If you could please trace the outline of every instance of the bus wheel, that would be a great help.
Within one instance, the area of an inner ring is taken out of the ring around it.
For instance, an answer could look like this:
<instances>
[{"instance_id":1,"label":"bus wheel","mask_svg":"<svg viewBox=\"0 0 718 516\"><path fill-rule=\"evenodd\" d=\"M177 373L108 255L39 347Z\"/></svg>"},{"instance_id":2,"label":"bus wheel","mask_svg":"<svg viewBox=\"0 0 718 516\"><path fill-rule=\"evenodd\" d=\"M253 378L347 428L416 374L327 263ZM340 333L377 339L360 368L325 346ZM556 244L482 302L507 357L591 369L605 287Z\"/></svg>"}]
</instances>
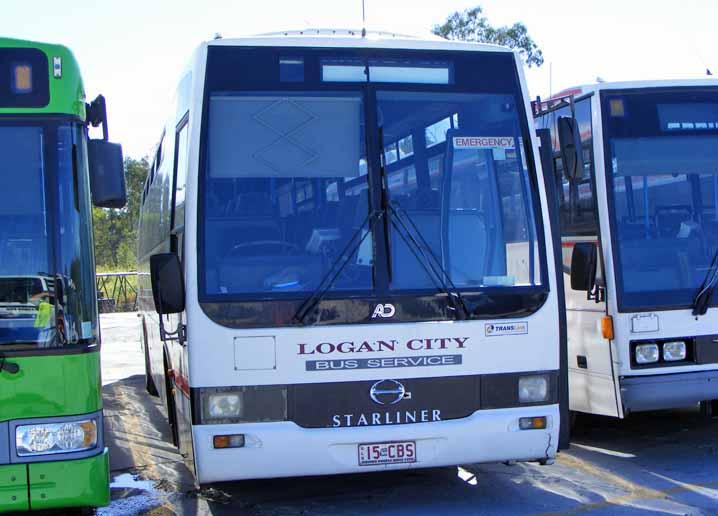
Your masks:
<instances>
[{"instance_id":1,"label":"bus wheel","mask_svg":"<svg viewBox=\"0 0 718 516\"><path fill-rule=\"evenodd\" d=\"M160 395L156 387L152 378L151 370L151 366L149 356L148 341L146 328L144 319L143 317L142 324L142 333L144 354L145 366L145 371L146 391L151 395L156 397Z\"/></svg>"},{"instance_id":2,"label":"bus wheel","mask_svg":"<svg viewBox=\"0 0 718 516\"><path fill-rule=\"evenodd\" d=\"M178 423L175 402L173 381L170 377L168 363L166 355L165 354L164 359L165 377L168 420L171 434L172 442L175 446L179 447L179 438Z\"/></svg>"}]
</instances>

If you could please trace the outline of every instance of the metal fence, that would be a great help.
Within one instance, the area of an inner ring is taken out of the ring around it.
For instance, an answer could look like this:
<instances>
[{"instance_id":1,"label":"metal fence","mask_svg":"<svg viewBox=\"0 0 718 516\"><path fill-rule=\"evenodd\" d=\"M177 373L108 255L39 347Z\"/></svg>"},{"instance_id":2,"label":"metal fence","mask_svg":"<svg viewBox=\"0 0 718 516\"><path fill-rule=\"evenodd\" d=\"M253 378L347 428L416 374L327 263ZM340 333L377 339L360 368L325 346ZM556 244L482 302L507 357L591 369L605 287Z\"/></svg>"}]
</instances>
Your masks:
<instances>
[{"instance_id":1,"label":"metal fence","mask_svg":"<svg viewBox=\"0 0 718 516\"><path fill-rule=\"evenodd\" d=\"M114 272L112 273L96 273L96 279L98 302L99 313L135 311L137 309L136 272Z\"/></svg>"}]
</instances>

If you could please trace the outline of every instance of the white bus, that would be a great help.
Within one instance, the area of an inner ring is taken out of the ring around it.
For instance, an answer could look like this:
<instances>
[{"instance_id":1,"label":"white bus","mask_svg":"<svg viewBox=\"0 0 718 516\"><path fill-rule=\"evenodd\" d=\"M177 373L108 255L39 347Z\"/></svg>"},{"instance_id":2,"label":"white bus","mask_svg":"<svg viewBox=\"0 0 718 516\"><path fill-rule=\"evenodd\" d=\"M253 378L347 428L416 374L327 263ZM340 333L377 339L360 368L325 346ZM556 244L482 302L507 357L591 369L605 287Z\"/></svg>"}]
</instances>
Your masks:
<instances>
[{"instance_id":1,"label":"white bus","mask_svg":"<svg viewBox=\"0 0 718 516\"><path fill-rule=\"evenodd\" d=\"M139 235L140 297L148 389L164 398L175 441L200 483L255 478L345 473L511 460L552 462L559 442L561 380L558 287L547 205L521 62L514 53L500 47L344 31L311 31L211 41L199 46L179 84L176 101L152 165L143 197Z\"/></svg>"},{"instance_id":2,"label":"white bus","mask_svg":"<svg viewBox=\"0 0 718 516\"><path fill-rule=\"evenodd\" d=\"M571 89L536 107L537 125L552 149L559 204L566 290L570 407L573 411L622 417L632 412L699 405L710 415L718 395L718 297L713 296L718 274L718 80L697 80L603 83Z\"/></svg>"}]
</instances>

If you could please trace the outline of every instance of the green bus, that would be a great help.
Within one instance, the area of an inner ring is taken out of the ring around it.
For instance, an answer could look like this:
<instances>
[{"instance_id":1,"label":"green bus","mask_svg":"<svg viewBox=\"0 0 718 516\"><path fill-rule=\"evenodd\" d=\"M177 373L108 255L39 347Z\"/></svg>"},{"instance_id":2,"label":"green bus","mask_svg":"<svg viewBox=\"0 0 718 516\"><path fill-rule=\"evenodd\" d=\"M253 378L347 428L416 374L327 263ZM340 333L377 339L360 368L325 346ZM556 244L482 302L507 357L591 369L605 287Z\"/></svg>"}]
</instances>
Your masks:
<instances>
[{"instance_id":1,"label":"green bus","mask_svg":"<svg viewBox=\"0 0 718 516\"><path fill-rule=\"evenodd\" d=\"M109 503L109 454L104 444L100 368L100 337L96 299L91 206L119 208L126 202L121 146L107 142L106 107L102 96L86 105L79 67L71 52L63 46L0 38L0 512L74 507L80 511ZM102 126L103 139L88 139L88 126Z\"/></svg>"}]
</instances>

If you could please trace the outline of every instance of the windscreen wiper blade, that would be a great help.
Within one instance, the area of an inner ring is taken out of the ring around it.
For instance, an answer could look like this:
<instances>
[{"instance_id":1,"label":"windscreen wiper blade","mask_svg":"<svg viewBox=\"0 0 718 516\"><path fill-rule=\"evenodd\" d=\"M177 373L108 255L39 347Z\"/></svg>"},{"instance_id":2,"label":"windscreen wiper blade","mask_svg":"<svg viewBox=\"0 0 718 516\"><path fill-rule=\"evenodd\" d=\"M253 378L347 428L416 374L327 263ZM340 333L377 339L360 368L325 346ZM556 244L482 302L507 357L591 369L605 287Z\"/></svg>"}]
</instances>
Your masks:
<instances>
[{"instance_id":1,"label":"windscreen wiper blade","mask_svg":"<svg viewBox=\"0 0 718 516\"><path fill-rule=\"evenodd\" d=\"M707 311L710 301L718 280L718 246L712 258L712 259L707 273L698 292L695 297L693 303L693 309L692 314L695 316L705 315Z\"/></svg>"},{"instance_id":2,"label":"windscreen wiper blade","mask_svg":"<svg viewBox=\"0 0 718 516\"><path fill-rule=\"evenodd\" d=\"M295 324L304 325L307 316L322 299L326 293L330 290L349 261L350 258L361 245L369 234L373 233L374 227L379 220L384 216L383 212L375 210L369 214L351 237L344 248L322 279L315 290L300 306L292 319ZM369 230L362 235L362 231L367 223L369 224Z\"/></svg>"},{"instance_id":3,"label":"windscreen wiper blade","mask_svg":"<svg viewBox=\"0 0 718 516\"><path fill-rule=\"evenodd\" d=\"M449 275L433 252L414 222L405 210L397 202L388 202L389 213L394 216L390 218L398 234L402 237L430 278L434 281L438 288L448 296L450 305L449 309L453 311L456 319L463 320L470 318L470 313L458 289L451 279Z\"/></svg>"}]
</instances>

